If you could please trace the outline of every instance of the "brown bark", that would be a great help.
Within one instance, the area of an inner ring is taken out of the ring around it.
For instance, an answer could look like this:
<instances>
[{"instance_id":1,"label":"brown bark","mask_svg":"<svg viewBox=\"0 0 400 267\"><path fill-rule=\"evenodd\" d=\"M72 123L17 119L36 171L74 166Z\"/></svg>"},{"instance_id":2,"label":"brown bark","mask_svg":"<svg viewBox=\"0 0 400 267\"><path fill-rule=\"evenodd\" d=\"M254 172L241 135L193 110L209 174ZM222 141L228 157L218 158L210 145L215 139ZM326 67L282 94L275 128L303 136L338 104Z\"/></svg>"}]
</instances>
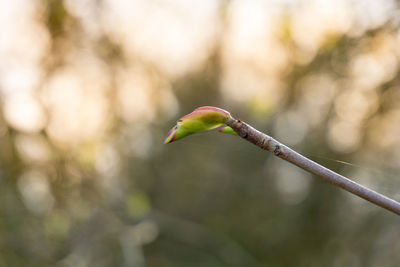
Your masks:
<instances>
[{"instance_id":1,"label":"brown bark","mask_svg":"<svg viewBox=\"0 0 400 267\"><path fill-rule=\"evenodd\" d=\"M281 158L339 187L347 191L373 203L398 215L400 215L400 203L361 185L315 162L298 153L269 136L257 130L251 126L239 120L231 119L227 124L241 137L263 149L272 152L276 156Z\"/></svg>"}]
</instances>

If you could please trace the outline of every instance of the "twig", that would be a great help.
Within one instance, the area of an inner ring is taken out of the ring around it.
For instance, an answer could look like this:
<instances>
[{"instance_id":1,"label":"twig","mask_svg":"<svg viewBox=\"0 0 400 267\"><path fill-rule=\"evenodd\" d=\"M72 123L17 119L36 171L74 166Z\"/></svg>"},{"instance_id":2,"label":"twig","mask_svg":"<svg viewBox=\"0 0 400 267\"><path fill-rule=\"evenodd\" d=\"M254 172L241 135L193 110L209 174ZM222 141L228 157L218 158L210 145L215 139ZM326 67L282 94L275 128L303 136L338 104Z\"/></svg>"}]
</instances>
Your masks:
<instances>
[{"instance_id":1,"label":"twig","mask_svg":"<svg viewBox=\"0 0 400 267\"><path fill-rule=\"evenodd\" d=\"M269 136L259 131L242 121L233 119L229 119L227 125L231 127L239 136L259 147L263 149L271 152L275 155L311 173L316 175L329 182L345 190L373 203L398 215L400 215L400 203L361 185L309 159L298 153Z\"/></svg>"}]
</instances>

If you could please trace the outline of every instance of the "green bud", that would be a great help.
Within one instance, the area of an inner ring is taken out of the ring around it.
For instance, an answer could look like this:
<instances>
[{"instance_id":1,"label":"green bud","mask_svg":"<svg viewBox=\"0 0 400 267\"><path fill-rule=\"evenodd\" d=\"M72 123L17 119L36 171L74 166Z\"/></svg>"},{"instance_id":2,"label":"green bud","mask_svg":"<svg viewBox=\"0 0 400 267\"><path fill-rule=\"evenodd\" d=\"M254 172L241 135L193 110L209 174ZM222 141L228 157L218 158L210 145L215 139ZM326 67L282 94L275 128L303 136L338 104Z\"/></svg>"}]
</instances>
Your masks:
<instances>
[{"instance_id":1,"label":"green bud","mask_svg":"<svg viewBox=\"0 0 400 267\"><path fill-rule=\"evenodd\" d=\"M216 128L222 125L226 124L227 120L231 117L230 113L222 109L214 107L208 106L203 107L199 107L189 114L186 115L179 120L178 120L177 124L182 127L188 130L193 132L197 132L209 130Z\"/></svg>"},{"instance_id":2,"label":"green bud","mask_svg":"<svg viewBox=\"0 0 400 267\"><path fill-rule=\"evenodd\" d=\"M178 120L177 125L172 128L169 132L164 142L165 144L170 143L191 134L203 131L211 130L227 123L228 120L232 118L229 112L219 108L210 106L204 106L196 109L192 112L184 116Z\"/></svg>"}]
</instances>

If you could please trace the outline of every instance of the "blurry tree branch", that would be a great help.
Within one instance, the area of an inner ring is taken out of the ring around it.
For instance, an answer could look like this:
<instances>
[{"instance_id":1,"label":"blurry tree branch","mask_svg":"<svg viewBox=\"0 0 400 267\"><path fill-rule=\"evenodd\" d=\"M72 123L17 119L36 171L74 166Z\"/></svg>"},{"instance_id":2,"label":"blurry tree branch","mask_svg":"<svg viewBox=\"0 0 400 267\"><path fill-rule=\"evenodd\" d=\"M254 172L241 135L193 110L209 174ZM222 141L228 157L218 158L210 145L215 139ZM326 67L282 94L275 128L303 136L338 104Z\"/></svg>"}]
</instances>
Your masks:
<instances>
[{"instance_id":1,"label":"blurry tree branch","mask_svg":"<svg viewBox=\"0 0 400 267\"><path fill-rule=\"evenodd\" d=\"M239 136L259 147L263 149L271 152L275 155L333 184L347 191L373 203L398 215L400 215L400 203L361 185L309 159L298 153L269 136L257 130L243 121L235 119L230 119L227 123Z\"/></svg>"},{"instance_id":2,"label":"blurry tree branch","mask_svg":"<svg viewBox=\"0 0 400 267\"><path fill-rule=\"evenodd\" d=\"M153 211L150 217L156 221L160 225L162 233L169 234L171 238L188 246L187 245L199 248L216 257L229 266L255 266L259 264L255 258L244 249L241 245L230 238L202 225L169 215L158 210L153 210Z\"/></svg>"}]
</instances>

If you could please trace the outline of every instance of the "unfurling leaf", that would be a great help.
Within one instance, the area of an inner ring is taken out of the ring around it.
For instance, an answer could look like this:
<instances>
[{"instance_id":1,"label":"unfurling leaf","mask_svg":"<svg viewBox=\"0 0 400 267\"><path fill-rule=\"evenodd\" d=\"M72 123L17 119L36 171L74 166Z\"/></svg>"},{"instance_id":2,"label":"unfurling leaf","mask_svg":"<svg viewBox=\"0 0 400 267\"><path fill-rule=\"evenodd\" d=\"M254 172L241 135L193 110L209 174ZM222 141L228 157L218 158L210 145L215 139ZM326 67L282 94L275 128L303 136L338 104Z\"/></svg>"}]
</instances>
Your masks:
<instances>
[{"instance_id":1,"label":"unfurling leaf","mask_svg":"<svg viewBox=\"0 0 400 267\"><path fill-rule=\"evenodd\" d=\"M175 125L174 127L170 129L167 136L164 141L164 144L167 144L180 139L184 137L194 133L186 130L178 125Z\"/></svg>"},{"instance_id":2,"label":"unfurling leaf","mask_svg":"<svg viewBox=\"0 0 400 267\"><path fill-rule=\"evenodd\" d=\"M230 127L228 126L224 126L222 127L218 130L218 132L227 134L231 134L237 136L239 135Z\"/></svg>"},{"instance_id":3,"label":"unfurling leaf","mask_svg":"<svg viewBox=\"0 0 400 267\"><path fill-rule=\"evenodd\" d=\"M178 120L177 125L172 128L169 132L164 142L166 144L173 142L191 134L203 131L211 130L225 124L232 118L229 112L219 108L210 106L204 106L196 109L192 112L184 116Z\"/></svg>"}]
</instances>

